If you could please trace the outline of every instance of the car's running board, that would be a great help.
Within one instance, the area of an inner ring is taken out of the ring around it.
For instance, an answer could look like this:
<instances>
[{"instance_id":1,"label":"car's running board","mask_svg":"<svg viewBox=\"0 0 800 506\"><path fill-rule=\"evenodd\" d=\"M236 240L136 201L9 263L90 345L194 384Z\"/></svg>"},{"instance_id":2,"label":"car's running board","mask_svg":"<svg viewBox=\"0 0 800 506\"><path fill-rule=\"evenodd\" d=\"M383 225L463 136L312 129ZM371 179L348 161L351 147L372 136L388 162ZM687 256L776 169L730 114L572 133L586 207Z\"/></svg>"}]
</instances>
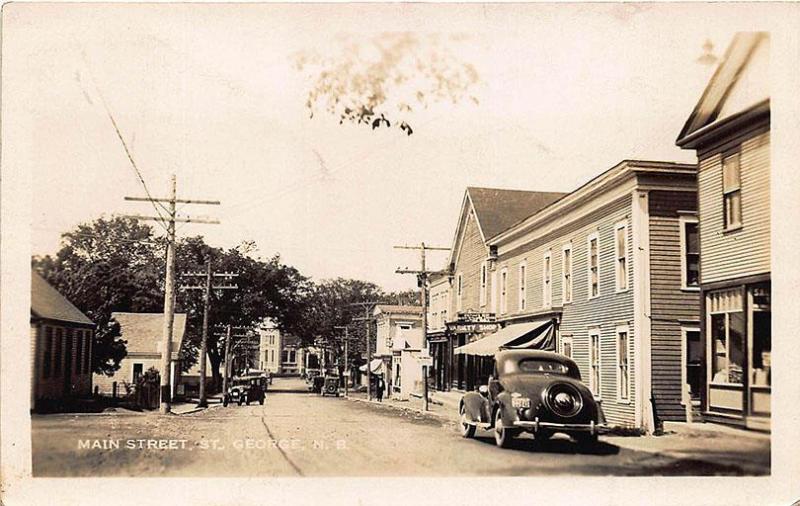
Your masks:
<instances>
[{"instance_id":1,"label":"car's running board","mask_svg":"<svg viewBox=\"0 0 800 506\"><path fill-rule=\"evenodd\" d=\"M469 421L471 422L466 422L470 425L483 429L490 429L492 426L492 424L488 422L479 422Z\"/></svg>"}]
</instances>

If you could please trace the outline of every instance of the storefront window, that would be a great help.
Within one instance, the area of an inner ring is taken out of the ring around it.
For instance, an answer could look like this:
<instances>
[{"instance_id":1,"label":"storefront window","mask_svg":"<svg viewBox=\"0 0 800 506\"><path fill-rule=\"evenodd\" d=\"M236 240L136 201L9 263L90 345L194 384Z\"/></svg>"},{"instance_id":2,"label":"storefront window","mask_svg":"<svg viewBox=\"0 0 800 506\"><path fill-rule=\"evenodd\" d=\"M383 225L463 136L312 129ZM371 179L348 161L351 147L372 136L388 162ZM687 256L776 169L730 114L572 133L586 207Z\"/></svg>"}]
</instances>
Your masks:
<instances>
[{"instance_id":1,"label":"storefront window","mask_svg":"<svg viewBox=\"0 0 800 506\"><path fill-rule=\"evenodd\" d=\"M752 376L751 381L754 386L771 386L771 311L754 311L752 316L753 318L753 346L752 369Z\"/></svg>"},{"instance_id":2,"label":"storefront window","mask_svg":"<svg viewBox=\"0 0 800 506\"><path fill-rule=\"evenodd\" d=\"M721 314L713 314L711 318L711 333L714 350L712 359L713 373L712 382L717 383L743 384L743 371L745 352L745 343L744 339L745 333L744 316L741 311Z\"/></svg>"}]
</instances>

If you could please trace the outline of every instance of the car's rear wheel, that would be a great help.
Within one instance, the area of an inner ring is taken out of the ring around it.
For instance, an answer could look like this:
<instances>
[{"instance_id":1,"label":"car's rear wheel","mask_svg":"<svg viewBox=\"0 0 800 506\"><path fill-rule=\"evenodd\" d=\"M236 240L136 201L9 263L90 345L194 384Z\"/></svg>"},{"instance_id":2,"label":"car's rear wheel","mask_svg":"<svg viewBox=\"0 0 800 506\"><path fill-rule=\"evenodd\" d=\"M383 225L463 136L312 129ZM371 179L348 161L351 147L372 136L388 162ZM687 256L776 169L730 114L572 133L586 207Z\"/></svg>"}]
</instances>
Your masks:
<instances>
[{"instance_id":1,"label":"car's rear wheel","mask_svg":"<svg viewBox=\"0 0 800 506\"><path fill-rule=\"evenodd\" d=\"M463 404L460 408L460 423L459 421L461 435L465 438L470 438L474 437L476 430L476 426L470 423L466 414L466 410Z\"/></svg>"},{"instance_id":2,"label":"car's rear wheel","mask_svg":"<svg viewBox=\"0 0 800 506\"><path fill-rule=\"evenodd\" d=\"M227 407L229 403L229 397L226 395L224 395L223 398L223 407Z\"/></svg>"},{"instance_id":3,"label":"car's rear wheel","mask_svg":"<svg viewBox=\"0 0 800 506\"><path fill-rule=\"evenodd\" d=\"M503 426L501 410L498 408L495 415L494 430L495 441L497 446L501 448L508 448L510 445L517 432L514 428L508 428Z\"/></svg>"}]
</instances>

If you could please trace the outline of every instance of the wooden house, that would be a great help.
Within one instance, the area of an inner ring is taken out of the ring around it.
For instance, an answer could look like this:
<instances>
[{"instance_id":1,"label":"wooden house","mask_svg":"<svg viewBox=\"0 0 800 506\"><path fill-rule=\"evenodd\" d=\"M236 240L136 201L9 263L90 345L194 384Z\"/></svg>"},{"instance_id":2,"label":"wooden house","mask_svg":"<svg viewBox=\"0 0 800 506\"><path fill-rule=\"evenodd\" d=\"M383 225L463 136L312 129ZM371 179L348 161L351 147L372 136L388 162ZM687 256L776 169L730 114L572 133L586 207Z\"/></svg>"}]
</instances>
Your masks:
<instances>
[{"instance_id":1,"label":"wooden house","mask_svg":"<svg viewBox=\"0 0 800 506\"><path fill-rule=\"evenodd\" d=\"M698 345L701 356L697 369L702 383L699 396L705 419L767 430L770 426L771 369L770 148L769 35L764 33L741 33L736 35L677 139L679 147L695 150L698 158L698 199L700 278L702 309L701 335Z\"/></svg>"},{"instance_id":2,"label":"wooden house","mask_svg":"<svg viewBox=\"0 0 800 506\"><path fill-rule=\"evenodd\" d=\"M95 326L93 322L38 274L32 272L30 329L31 347L31 390L30 395L31 409L57 409L73 398L86 397L91 396L92 384L92 344Z\"/></svg>"}]
</instances>

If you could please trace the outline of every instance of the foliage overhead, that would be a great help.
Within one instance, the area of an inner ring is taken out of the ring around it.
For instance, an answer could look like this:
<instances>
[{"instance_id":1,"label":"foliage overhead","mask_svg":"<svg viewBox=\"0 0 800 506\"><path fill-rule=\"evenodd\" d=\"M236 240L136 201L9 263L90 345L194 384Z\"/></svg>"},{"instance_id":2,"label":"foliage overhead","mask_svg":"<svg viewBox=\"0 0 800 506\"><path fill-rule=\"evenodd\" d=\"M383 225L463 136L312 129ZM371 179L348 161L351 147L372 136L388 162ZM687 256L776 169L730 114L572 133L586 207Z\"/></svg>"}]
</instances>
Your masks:
<instances>
[{"instance_id":1,"label":"foliage overhead","mask_svg":"<svg viewBox=\"0 0 800 506\"><path fill-rule=\"evenodd\" d=\"M367 126L372 129L396 126L408 135L412 135L411 118L415 111L435 102L449 101L455 104L467 98L477 105L474 91L479 81L479 75L474 66L455 55L452 49L453 44L463 37L456 36L446 37L405 32L390 32L365 40L350 36L340 36L338 45L332 43L330 52L302 51L294 55L294 66L312 83L305 104L311 116L321 109L338 118L340 123L347 122Z\"/></svg>"}]
</instances>

